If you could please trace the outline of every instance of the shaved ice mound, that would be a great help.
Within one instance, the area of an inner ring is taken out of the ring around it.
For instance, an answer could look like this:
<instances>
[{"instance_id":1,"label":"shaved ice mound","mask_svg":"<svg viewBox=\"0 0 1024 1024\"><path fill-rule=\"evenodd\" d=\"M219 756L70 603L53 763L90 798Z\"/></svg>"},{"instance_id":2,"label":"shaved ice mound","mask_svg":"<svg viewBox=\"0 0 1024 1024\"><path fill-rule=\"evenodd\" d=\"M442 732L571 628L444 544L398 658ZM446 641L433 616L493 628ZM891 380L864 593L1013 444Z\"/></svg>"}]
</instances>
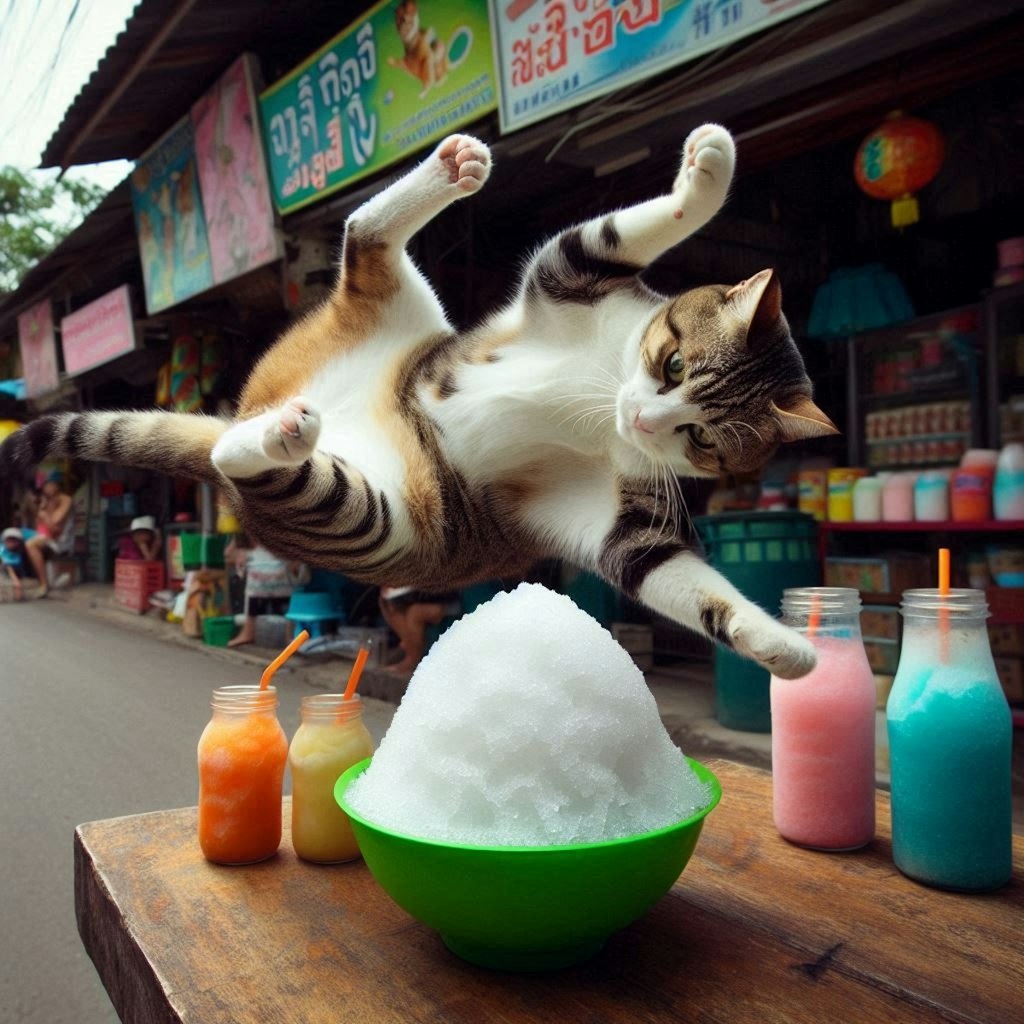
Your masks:
<instances>
[{"instance_id":1,"label":"shaved ice mound","mask_svg":"<svg viewBox=\"0 0 1024 1024\"><path fill-rule=\"evenodd\" d=\"M376 826L412 836L473 845L544 846L599 842L660 829L692 816L710 802L710 786L700 781L666 732L640 669L606 630L568 598L533 584L523 584L511 593L502 593L457 622L439 639L417 669L389 729L367 770L351 784L345 797L352 808Z\"/></svg>"}]
</instances>

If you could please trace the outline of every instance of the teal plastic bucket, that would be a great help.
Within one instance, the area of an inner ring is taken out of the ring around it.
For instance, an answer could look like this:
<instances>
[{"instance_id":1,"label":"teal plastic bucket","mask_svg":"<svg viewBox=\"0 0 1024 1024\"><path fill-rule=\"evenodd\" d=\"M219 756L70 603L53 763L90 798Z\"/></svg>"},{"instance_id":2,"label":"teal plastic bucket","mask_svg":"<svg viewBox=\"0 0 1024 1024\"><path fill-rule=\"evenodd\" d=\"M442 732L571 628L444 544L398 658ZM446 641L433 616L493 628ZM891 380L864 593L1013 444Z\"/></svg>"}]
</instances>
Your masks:
<instances>
[{"instance_id":1,"label":"teal plastic bucket","mask_svg":"<svg viewBox=\"0 0 1024 1024\"><path fill-rule=\"evenodd\" d=\"M739 512L694 518L694 524L705 546L708 562L746 596L774 617L778 616L783 591L788 588L820 585L821 569L818 551L818 526L812 516L796 512ZM770 675L761 667L725 648L717 647L714 656L716 717L723 726L736 730L767 733L771 730L769 690Z\"/></svg>"}]
</instances>

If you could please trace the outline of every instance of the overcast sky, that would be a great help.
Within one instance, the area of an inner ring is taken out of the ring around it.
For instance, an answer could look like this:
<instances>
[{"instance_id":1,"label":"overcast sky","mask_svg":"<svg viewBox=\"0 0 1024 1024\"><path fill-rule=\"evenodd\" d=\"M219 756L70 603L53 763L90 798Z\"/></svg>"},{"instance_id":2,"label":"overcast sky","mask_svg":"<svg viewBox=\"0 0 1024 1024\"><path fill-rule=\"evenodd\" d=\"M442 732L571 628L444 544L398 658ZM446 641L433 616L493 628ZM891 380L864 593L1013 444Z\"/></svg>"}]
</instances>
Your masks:
<instances>
[{"instance_id":1,"label":"overcast sky","mask_svg":"<svg viewBox=\"0 0 1024 1024\"><path fill-rule=\"evenodd\" d=\"M12 164L23 169L36 167L43 148L61 122L63 115L123 26L138 0L0 0L0 164ZM125 176L129 165L121 161L93 166L80 172L111 187Z\"/></svg>"}]
</instances>

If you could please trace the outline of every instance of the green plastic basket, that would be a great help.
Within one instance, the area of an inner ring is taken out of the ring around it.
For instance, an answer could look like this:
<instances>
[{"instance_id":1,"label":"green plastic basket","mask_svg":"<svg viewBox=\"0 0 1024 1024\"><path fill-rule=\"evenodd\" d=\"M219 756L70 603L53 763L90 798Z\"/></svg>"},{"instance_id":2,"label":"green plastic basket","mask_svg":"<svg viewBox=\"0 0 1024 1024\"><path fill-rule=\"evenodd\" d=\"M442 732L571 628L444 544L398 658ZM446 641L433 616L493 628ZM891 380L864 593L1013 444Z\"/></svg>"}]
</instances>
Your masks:
<instances>
[{"instance_id":1,"label":"green plastic basket","mask_svg":"<svg viewBox=\"0 0 1024 1024\"><path fill-rule=\"evenodd\" d=\"M208 617L202 621L203 639L206 644L211 646L226 647L233 636L235 629L235 621L233 616Z\"/></svg>"}]
</instances>

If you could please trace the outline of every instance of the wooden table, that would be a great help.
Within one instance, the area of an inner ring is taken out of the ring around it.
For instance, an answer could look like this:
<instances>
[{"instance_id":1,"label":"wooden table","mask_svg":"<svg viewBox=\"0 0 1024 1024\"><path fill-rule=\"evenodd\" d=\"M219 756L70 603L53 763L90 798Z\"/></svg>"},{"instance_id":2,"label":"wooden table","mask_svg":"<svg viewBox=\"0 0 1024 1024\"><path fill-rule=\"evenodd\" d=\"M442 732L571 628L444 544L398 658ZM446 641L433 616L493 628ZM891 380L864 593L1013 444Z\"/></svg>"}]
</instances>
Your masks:
<instances>
[{"instance_id":1,"label":"wooden table","mask_svg":"<svg viewBox=\"0 0 1024 1024\"><path fill-rule=\"evenodd\" d=\"M693 859L675 887L647 916L612 938L602 953L588 964L550 975L503 974L473 967L450 954L438 937L391 902L361 863L321 868L296 860L287 831L277 858L248 868L220 868L204 862L196 841L196 809L189 808L84 824L75 833L75 904L80 935L123 1021L279 1024L402 1022L666 1022L814 1022L980 1021L1005 1024L1024 1020L1024 841L1015 836L1015 878L999 893L975 896L949 894L919 886L898 873L891 862L888 797L878 794L879 837L864 852L830 855L801 850L780 839L772 826L769 774L726 762L710 762L723 784L723 802L709 817Z\"/></svg>"}]
</instances>

